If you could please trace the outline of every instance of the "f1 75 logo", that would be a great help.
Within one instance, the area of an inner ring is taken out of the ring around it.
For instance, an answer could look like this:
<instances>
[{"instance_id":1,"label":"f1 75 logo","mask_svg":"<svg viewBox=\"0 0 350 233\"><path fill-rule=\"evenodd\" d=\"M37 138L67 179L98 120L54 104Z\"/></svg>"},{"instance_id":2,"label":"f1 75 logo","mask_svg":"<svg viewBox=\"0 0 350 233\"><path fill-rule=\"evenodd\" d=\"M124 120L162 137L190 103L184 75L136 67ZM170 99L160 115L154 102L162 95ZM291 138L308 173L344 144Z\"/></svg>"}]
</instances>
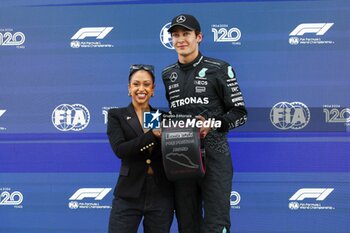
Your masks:
<instances>
[{"instance_id":1,"label":"f1 75 logo","mask_svg":"<svg viewBox=\"0 0 350 233\"><path fill-rule=\"evenodd\" d=\"M293 201L301 201L305 199L306 198L312 198L318 200L316 201L321 201L325 200L330 193L335 189L333 188L303 188L301 189L300 189L288 200Z\"/></svg>"},{"instance_id":2,"label":"f1 75 logo","mask_svg":"<svg viewBox=\"0 0 350 233\"><path fill-rule=\"evenodd\" d=\"M111 188L81 188L72 195L69 199L70 200L81 200L85 198L93 198L96 200L102 200L111 190Z\"/></svg>"},{"instance_id":3,"label":"f1 75 logo","mask_svg":"<svg viewBox=\"0 0 350 233\"><path fill-rule=\"evenodd\" d=\"M114 28L112 27L84 27L86 28L82 28L70 39L75 40L81 40L86 38L87 37L94 37L97 39L102 39Z\"/></svg>"}]
</instances>

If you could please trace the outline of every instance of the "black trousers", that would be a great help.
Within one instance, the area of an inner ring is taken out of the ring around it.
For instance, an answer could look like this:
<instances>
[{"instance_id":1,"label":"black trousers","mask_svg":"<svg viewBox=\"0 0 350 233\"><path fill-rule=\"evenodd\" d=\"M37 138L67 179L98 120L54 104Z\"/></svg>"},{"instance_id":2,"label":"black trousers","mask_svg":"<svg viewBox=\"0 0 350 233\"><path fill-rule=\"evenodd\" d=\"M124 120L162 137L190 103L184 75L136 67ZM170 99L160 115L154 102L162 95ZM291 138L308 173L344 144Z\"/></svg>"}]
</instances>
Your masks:
<instances>
[{"instance_id":1,"label":"black trousers","mask_svg":"<svg viewBox=\"0 0 350 233\"><path fill-rule=\"evenodd\" d=\"M230 233L230 197L232 185L233 170L231 156L229 152L225 153L220 153L211 149L206 149L206 173L203 179L197 180L177 181L175 184L175 203L176 215L178 223L179 233ZM204 217L203 214L203 208L204 210Z\"/></svg>"},{"instance_id":2,"label":"black trousers","mask_svg":"<svg viewBox=\"0 0 350 233\"><path fill-rule=\"evenodd\" d=\"M114 198L110 215L109 226L109 233L137 233L138 228L143 216L143 223L144 233L169 233L173 219L174 209L173 193L169 189L169 193L163 192L156 185L152 176L147 176L142 192L139 198L120 198L116 197Z\"/></svg>"}]
</instances>

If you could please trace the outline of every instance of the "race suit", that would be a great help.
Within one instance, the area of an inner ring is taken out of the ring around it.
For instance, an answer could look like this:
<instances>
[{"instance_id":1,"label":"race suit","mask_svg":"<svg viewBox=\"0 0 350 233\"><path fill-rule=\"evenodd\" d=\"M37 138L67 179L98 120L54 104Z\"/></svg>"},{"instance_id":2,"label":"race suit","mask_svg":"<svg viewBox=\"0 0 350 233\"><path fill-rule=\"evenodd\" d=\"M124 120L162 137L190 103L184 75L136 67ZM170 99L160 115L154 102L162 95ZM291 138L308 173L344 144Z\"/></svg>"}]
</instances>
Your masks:
<instances>
[{"instance_id":1,"label":"race suit","mask_svg":"<svg viewBox=\"0 0 350 233\"><path fill-rule=\"evenodd\" d=\"M169 66L163 70L162 76L166 91L166 96L172 114L190 115L194 116L201 115L207 119L214 118L221 121L221 127L211 130L207 135L204 141L204 145L206 152L206 173L203 179L199 180L188 180L175 182L175 194L176 214L180 233L216 233L230 232L230 197L232 185L233 170L231 157L229 147L227 141L227 132L231 129L241 126L246 122L247 116L247 112L245 108L243 97L237 82L234 71L230 65L223 61L202 56L200 52L196 59L189 64L183 64L177 63ZM202 202L204 210L204 219L202 216Z\"/></svg>"}]
</instances>

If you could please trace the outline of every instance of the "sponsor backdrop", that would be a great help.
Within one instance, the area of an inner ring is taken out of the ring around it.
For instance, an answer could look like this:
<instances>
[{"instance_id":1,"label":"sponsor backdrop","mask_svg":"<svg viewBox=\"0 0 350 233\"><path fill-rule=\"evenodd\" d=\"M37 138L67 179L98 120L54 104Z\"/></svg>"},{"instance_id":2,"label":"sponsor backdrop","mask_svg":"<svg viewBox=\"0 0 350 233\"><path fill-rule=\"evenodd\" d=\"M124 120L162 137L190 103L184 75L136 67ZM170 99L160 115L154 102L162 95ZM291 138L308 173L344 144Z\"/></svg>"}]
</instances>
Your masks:
<instances>
[{"instance_id":1,"label":"sponsor backdrop","mask_svg":"<svg viewBox=\"0 0 350 233\"><path fill-rule=\"evenodd\" d=\"M106 233L113 190L118 174L120 163L111 150L105 133L108 108L128 106L127 81L129 66L134 63L146 63L156 65L156 94L151 102L155 107L167 108L164 89L161 79L161 70L178 59L166 30L172 17L180 13L193 13L201 23L204 39L200 46L203 54L228 61L235 69L249 112L248 123L228 135L235 172L231 197L231 232L238 233L267 232L305 233L316 232L341 233L350 232L350 155L349 131L350 119L350 37L350 2L341 0L269 1L164 1L137 1L57 0L51 1L36 0L1 1L0 8L0 232L68 233L73 232ZM171 232L178 232L175 218Z\"/></svg>"}]
</instances>

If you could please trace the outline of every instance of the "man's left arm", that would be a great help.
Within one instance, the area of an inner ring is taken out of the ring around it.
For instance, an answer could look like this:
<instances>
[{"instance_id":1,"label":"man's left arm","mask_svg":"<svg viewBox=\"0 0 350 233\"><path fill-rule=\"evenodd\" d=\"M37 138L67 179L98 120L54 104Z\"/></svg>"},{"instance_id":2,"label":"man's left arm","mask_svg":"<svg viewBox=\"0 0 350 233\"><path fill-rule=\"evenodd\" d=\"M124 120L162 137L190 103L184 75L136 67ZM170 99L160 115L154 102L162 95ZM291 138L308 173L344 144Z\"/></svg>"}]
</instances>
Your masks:
<instances>
[{"instance_id":1,"label":"man's left arm","mask_svg":"<svg viewBox=\"0 0 350 233\"><path fill-rule=\"evenodd\" d=\"M237 80L235 73L232 67L228 64L222 66L218 74L217 79L218 94L220 97L224 105L226 113L224 115L216 116L214 117L218 120L221 120L222 123L220 128L215 129L220 132L226 132L232 129L240 126L244 124L247 120L247 112L242 94L239 86Z\"/></svg>"}]
</instances>

